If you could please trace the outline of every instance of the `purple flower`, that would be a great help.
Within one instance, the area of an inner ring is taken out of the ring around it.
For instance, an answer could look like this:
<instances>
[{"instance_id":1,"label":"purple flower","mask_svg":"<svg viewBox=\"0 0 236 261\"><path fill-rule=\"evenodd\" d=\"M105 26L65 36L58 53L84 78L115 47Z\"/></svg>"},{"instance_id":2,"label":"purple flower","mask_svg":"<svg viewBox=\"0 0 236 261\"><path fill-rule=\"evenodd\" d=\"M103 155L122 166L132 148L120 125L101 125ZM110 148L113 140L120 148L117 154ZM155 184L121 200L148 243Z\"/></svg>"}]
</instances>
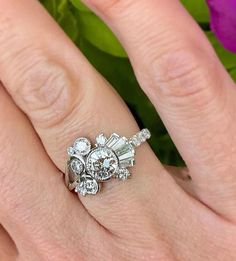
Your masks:
<instances>
[{"instance_id":1,"label":"purple flower","mask_svg":"<svg viewBox=\"0 0 236 261\"><path fill-rule=\"evenodd\" d=\"M236 53L236 0L207 0L208 5L210 10L211 18L211 29L222 43L225 48L231 51Z\"/></svg>"}]
</instances>

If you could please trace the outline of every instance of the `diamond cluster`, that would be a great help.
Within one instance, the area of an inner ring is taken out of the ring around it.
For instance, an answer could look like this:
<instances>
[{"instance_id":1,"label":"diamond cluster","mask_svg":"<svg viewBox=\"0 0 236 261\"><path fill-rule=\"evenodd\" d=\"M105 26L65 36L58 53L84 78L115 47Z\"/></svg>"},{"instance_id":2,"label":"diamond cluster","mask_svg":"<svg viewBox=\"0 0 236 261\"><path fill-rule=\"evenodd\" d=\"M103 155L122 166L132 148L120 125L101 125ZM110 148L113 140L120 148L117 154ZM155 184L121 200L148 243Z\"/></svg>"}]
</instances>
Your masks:
<instances>
[{"instance_id":1,"label":"diamond cluster","mask_svg":"<svg viewBox=\"0 0 236 261\"><path fill-rule=\"evenodd\" d=\"M125 180L129 178L131 174L128 169L134 165L135 148L150 138L150 132L146 129L144 129L129 139L126 138L114 133L108 138L103 134L98 135L96 138L95 147L92 147L91 143L87 138L81 137L75 140L73 146L69 147L67 150L69 157L67 165L67 175L68 186L80 195L84 196L88 194L94 195L98 192L102 182L108 180L113 177L117 178L121 180Z\"/></svg>"}]
</instances>

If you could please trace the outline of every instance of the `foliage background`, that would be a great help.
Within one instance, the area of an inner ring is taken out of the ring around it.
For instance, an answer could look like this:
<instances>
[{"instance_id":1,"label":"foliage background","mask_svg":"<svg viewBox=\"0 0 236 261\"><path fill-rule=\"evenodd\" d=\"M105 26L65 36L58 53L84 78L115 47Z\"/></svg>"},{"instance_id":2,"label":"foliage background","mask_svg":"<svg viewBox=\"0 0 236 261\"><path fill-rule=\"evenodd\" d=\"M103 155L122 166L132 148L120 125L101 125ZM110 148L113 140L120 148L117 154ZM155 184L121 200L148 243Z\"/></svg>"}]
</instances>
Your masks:
<instances>
[{"instance_id":1,"label":"foliage background","mask_svg":"<svg viewBox=\"0 0 236 261\"><path fill-rule=\"evenodd\" d=\"M136 118L140 126L149 128L152 134L151 145L161 161L166 164L179 165L184 164L168 134L162 122L156 112L153 106L144 94L138 84L126 53L118 41L108 27L94 14L78 0L41 0L42 3L67 34L95 67L114 87L124 99ZM235 81L236 81L236 56L223 48L210 30L209 21L209 15L207 7L204 0L180 0L185 6L204 31L214 47L220 59Z\"/></svg>"}]
</instances>

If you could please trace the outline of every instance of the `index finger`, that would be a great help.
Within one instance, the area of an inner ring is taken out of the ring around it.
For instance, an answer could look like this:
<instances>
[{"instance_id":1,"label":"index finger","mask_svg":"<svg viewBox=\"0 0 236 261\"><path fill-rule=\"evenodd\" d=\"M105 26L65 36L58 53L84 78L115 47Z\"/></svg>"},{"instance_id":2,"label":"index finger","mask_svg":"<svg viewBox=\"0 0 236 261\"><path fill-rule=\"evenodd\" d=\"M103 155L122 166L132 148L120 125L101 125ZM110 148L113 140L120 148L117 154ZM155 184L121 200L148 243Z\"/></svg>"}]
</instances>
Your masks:
<instances>
[{"instance_id":1,"label":"index finger","mask_svg":"<svg viewBox=\"0 0 236 261\"><path fill-rule=\"evenodd\" d=\"M50 260L53 255L58 260L68 260L69 255L72 260L76 260L79 254L83 251L82 245L87 245L88 238L85 239L86 227L88 223L93 231L92 237L106 235L97 223L87 212L83 206L74 195L68 193L67 189L63 185L63 181L62 176L58 170L52 163L46 154L40 141L31 124L24 114L19 110L1 85L0 88L0 123L1 127L0 138L1 147L0 152L0 222L13 238L17 248L20 257L25 261L29 256L34 260ZM73 239L68 243L68 239Z\"/></svg>"}]
</instances>

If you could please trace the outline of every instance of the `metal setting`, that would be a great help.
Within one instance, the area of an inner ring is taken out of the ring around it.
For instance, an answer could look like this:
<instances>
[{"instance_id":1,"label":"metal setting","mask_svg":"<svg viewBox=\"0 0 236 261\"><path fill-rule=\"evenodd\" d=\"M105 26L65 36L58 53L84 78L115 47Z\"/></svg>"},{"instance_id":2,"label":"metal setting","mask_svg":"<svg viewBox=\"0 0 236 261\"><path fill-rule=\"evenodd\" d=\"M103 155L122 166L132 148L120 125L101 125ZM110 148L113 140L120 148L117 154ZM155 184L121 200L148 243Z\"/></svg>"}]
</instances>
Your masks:
<instances>
[{"instance_id":1,"label":"metal setting","mask_svg":"<svg viewBox=\"0 0 236 261\"><path fill-rule=\"evenodd\" d=\"M121 180L125 180L130 177L131 174L128 168L132 167L135 163L134 159L135 153L135 148L139 146L148 139L149 139L151 135L148 129L143 129L129 139L126 138L114 133L108 138L103 134L98 135L96 138L96 142L94 147L92 147L91 143L87 138L81 137L75 140L73 146L69 147L67 151L69 157L66 165L65 176L65 182L70 191L74 190L79 195L84 196L88 194L94 195L98 193L102 183L112 178L117 178Z\"/></svg>"}]
</instances>

